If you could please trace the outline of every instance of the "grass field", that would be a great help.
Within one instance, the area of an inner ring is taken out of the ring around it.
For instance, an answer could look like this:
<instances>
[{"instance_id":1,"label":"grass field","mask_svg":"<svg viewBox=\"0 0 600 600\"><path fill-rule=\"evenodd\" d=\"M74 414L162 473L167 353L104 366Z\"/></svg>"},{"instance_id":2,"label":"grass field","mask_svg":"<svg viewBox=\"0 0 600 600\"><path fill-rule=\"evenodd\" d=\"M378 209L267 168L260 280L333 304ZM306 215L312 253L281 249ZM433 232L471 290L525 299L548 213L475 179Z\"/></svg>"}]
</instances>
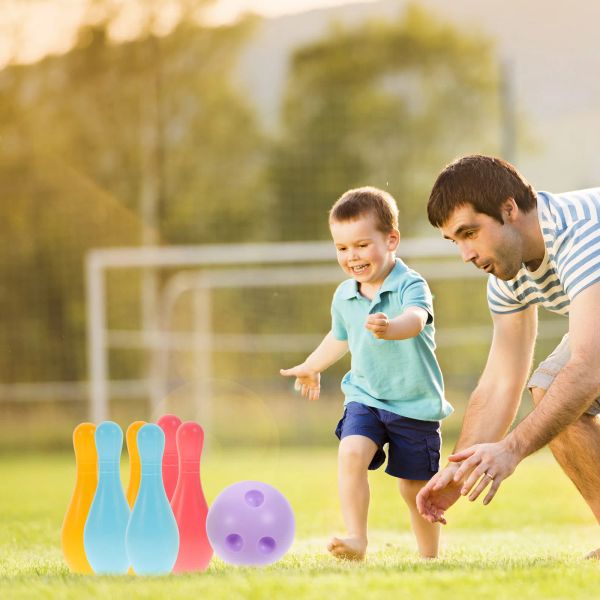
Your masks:
<instances>
[{"instance_id":1,"label":"grass field","mask_svg":"<svg viewBox=\"0 0 600 600\"><path fill-rule=\"evenodd\" d=\"M487 507L462 501L448 514L450 524L443 530L443 552L440 560L425 562L417 557L407 515L391 478L380 472L371 475L370 553L364 565L341 563L328 556L324 548L330 534L343 532L336 492L336 460L334 447L325 449L215 451L204 456L203 484L209 504L224 486L242 479L258 479L271 483L284 492L295 510L298 529L293 547L281 561L264 569L234 568L214 558L207 572L201 574L148 578L128 576L118 577L80 576L70 574L61 556L59 527L73 487L74 465L69 454L10 456L0 457L0 598L8 598L207 598L422 598L484 597L517 600L524 598L600 598L600 564L582 559L583 554L600 544L600 532L588 509L546 451L529 458L503 486L493 503Z\"/></svg>"}]
</instances>

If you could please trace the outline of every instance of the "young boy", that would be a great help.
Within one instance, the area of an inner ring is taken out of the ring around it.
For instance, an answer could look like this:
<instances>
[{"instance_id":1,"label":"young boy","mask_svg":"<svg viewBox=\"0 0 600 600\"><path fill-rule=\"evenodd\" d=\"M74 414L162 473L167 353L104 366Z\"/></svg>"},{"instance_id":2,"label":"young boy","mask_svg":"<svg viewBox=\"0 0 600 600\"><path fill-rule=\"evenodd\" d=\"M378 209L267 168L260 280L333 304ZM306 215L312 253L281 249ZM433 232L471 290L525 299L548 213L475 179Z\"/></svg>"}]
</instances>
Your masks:
<instances>
[{"instance_id":1,"label":"young boy","mask_svg":"<svg viewBox=\"0 0 600 600\"><path fill-rule=\"evenodd\" d=\"M327 548L335 557L356 560L364 559L367 546L367 515L370 495L367 470L379 468L385 460L384 444L389 443L386 473L398 478L400 493L410 509L411 521L421 556L434 559L438 553L440 523L431 523L419 516L415 500L417 493L439 469L441 439L439 422L454 410L444 399L443 380L435 355L432 300L426 281L394 255L400 240L397 205L389 193L372 187L364 187L347 191L332 207L329 218L330 229L341 269L351 277L338 287L332 301L332 328L312 354L300 365L279 371L282 375L296 377L295 388L312 401L320 395L320 373L351 350L351 369L343 378L341 386L345 396L345 410L335 432L340 440L338 471L340 501L348 538L332 538Z\"/></svg>"}]
</instances>

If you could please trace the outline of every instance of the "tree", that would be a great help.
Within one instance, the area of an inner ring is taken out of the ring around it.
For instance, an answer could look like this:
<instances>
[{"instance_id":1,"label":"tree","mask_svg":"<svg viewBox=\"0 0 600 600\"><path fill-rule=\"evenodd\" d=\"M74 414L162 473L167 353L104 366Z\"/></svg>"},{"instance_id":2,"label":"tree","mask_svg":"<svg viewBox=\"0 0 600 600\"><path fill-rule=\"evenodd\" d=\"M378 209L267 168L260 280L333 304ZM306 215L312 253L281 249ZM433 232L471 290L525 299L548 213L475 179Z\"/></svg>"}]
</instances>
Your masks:
<instances>
[{"instance_id":1,"label":"tree","mask_svg":"<svg viewBox=\"0 0 600 600\"><path fill-rule=\"evenodd\" d=\"M261 137L250 106L232 84L230 74L243 41L252 29L252 20L216 29L199 24L196 11L207 2L182 0L179 23L168 35L160 37L154 30L152 14L158 3L139 3L148 10L135 40L116 44L109 34L123 4L103 0L93 3L94 19L81 27L75 47L64 56L49 57L32 66L12 65L0 72L0 185L4 191L0 211L1 256L0 277L3 283L0 299L3 321L0 336L0 381L73 380L85 378L85 340L84 257L87 249L110 245L134 245L142 243L144 228L152 228L159 243L199 243L251 239L258 233L248 223L258 223L254 199L262 186ZM134 290L138 282L130 276L120 280L116 295L117 324L132 327L139 318ZM157 222L144 222L138 202L149 164L157 182ZM144 128L151 128L155 137L151 163L145 165ZM114 365L117 373L136 368L140 358L127 357ZM150 123L143 109L151 95L157 108Z\"/></svg>"},{"instance_id":2,"label":"tree","mask_svg":"<svg viewBox=\"0 0 600 600\"><path fill-rule=\"evenodd\" d=\"M387 189L397 198L401 214L401 229L410 236L425 222L424 204L436 172L455 155L467 150L489 150L495 147L492 125L497 128L497 75L493 47L490 41L480 36L458 30L419 8L410 6L402 19L392 22L369 22L352 29L337 26L323 39L297 50L293 57L284 104L281 137L272 154L272 182L277 204L277 226L282 239L311 239L327 237L326 211L347 188L369 184Z\"/></svg>"}]
</instances>

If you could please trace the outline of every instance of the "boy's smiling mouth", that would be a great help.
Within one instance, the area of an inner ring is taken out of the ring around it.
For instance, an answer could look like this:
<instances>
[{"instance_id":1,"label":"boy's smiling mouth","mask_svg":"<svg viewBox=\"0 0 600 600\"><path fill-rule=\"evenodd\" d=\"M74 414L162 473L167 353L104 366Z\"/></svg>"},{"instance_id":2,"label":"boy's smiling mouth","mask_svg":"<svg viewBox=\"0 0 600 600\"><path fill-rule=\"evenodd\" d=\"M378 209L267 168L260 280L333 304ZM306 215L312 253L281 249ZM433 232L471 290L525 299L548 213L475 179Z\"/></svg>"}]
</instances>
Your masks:
<instances>
[{"instance_id":1,"label":"boy's smiling mouth","mask_svg":"<svg viewBox=\"0 0 600 600\"><path fill-rule=\"evenodd\" d=\"M368 262L363 264L357 265L350 267L351 271L355 274L360 274L364 272L368 267L369 266Z\"/></svg>"}]
</instances>

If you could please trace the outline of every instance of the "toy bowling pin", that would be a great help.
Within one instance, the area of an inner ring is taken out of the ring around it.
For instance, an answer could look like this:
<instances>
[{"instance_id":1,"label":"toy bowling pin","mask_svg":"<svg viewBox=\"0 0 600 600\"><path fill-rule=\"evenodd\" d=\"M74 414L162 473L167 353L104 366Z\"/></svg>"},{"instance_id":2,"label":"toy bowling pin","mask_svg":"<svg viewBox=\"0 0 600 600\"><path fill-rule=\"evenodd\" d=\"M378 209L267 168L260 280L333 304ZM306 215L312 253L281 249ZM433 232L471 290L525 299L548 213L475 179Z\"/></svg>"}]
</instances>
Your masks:
<instances>
[{"instance_id":1,"label":"toy bowling pin","mask_svg":"<svg viewBox=\"0 0 600 600\"><path fill-rule=\"evenodd\" d=\"M213 553L206 531L206 522L208 507L203 493L200 476L200 461L204 438L204 433L199 424L192 422L185 422L178 428L176 436L179 456L179 476L171 504L179 528L180 542L178 557L173 572L202 571L206 569Z\"/></svg>"},{"instance_id":2,"label":"toy bowling pin","mask_svg":"<svg viewBox=\"0 0 600 600\"><path fill-rule=\"evenodd\" d=\"M74 490L62 525L61 538L62 547L65 559L70 569L76 573L93 573L92 569L87 559L84 548L84 528L97 486L97 456L94 438L95 425L91 423L80 423L73 432L73 443L76 460L76 481Z\"/></svg>"},{"instance_id":3,"label":"toy bowling pin","mask_svg":"<svg viewBox=\"0 0 600 600\"><path fill-rule=\"evenodd\" d=\"M178 462L178 455L176 439L176 434L177 430L181 424L181 420L176 415L166 414L159 418L157 422L165 434L165 448L162 465L162 473L164 486L167 498L171 501L177 483L179 471Z\"/></svg>"},{"instance_id":4,"label":"toy bowling pin","mask_svg":"<svg viewBox=\"0 0 600 600\"><path fill-rule=\"evenodd\" d=\"M137 433L137 442L141 463L141 483L135 504L127 527L126 540L127 552L134 571L141 575L170 573L177 558L179 546L179 535L177 523L165 492L162 477L162 461L165 444L165 434L157 424L145 424Z\"/></svg>"},{"instance_id":5,"label":"toy bowling pin","mask_svg":"<svg viewBox=\"0 0 600 600\"><path fill-rule=\"evenodd\" d=\"M136 499L140 483L140 477L141 473L140 466L140 459L137 444L137 433L145 423L144 421L134 421L128 428L126 434L126 442L128 451L130 467L130 473L128 486L126 494L126 498L130 509L132 509Z\"/></svg>"},{"instance_id":6,"label":"toy bowling pin","mask_svg":"<svg viewBox=\"0 0 600 600\"><path fill-rule=\"evenodd\" d=\"M123 432L115 422L105 421L96 428L95 439L98 461L98 484L84 529L84 545L87 558L94 572L117 574L127 572L129 565L125 544L125 535L130 513L120 480L120 458L123 441Z\"/></svg>"}]
</instances>

